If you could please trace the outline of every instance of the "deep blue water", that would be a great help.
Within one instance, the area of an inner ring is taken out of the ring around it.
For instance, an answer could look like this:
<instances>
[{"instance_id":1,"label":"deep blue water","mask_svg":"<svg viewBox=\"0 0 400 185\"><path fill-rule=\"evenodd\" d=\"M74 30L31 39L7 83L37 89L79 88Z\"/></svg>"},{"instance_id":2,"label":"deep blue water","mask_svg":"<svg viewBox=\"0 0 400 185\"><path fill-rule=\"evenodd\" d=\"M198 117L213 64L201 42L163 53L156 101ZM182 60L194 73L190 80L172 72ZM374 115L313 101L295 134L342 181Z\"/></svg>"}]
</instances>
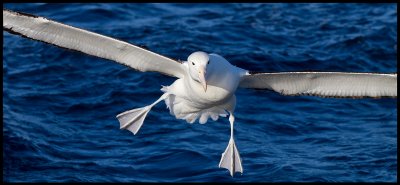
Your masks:
<instances>
[{"instance_id":1,"label":"deep blue water","mask_svg":"<svg viewBox=\"0 0 400 185\"><path fill-rule=\"evenodd\" d=\"M220 158L229 140L230 128L228 120L221 117L217 122L209 121L206 125L189 124L170 115L163 102L159 104L149 113L141 130L136 136L126 130L120 130L116 115L124 111L150 104L161 96L160 85L170 85L175 79L156 73L140 73L113 62L66 50L3 32L3 180L9 182L75 182L188 182L228 181L243 182L259 181L268 182L312 182L316 181L341 182L397 182L397 99L331 99L303 96L282 96L273 92L239 88L237 95L235 134L236 140L243 162L244 173L231 177L226 169L217 168ZM397 71L397 4L4 4L5 8L47 17L54 20L148 47L152 51L177 59L185 60L190 53L199 50L218 53L237 66L254 71L332 71L392 73Z\"/></svg>"}]
</instances>

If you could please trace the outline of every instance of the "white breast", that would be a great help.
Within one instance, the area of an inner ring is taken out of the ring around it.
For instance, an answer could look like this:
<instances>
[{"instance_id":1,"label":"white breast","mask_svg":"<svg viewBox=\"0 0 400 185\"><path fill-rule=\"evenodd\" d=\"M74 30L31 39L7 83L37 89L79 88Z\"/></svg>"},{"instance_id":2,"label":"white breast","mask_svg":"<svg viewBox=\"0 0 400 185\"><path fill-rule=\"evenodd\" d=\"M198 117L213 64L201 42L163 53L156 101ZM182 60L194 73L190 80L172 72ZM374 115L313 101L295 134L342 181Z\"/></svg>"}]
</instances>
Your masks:
<instances>
[{"instance_id":1,"label":"white breast","mask_svg":"<svg viewBox=\"0 0 400 185\"><path fill-rule=\"evenodd\" d=\"M185 84L186 92L189 99L198 106L203 107L215 106L221 104L225 102L233 96L237 88L240 81L240 77L246 73L246 71L240 68L234 66L230 64L227 60L220 56L216 54L210 54L210 63L208 64L207 71L206 82L207 80L207 89L206 93L200 83L191 79L189 75L185 76L184 80Z\"/></svg>"}]
</instances>

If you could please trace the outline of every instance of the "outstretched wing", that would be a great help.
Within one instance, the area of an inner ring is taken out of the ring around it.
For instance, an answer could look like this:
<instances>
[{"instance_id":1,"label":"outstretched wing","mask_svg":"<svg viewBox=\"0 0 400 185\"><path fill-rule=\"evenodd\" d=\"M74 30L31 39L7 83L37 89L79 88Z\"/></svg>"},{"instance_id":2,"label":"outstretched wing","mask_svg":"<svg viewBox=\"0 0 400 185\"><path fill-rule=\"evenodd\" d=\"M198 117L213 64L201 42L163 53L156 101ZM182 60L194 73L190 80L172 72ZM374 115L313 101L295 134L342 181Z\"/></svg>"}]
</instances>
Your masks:
<instances>
[{"instance_id":1,"label":"outstretched wing","mask_svg":"<svg viewBox=\"0 0 400 185\"><path fill-rule=\"evenodd\" d=\"M275 91L284 95L310 95L326 97L350 97L354 98L373 97L397 97L397 74L358 73L332 72L284 72L280 73L260 73L252 74L248 73L243 76L239 85L241 87L247 88L266 89Z\"/></svg>"},{"instance_id":2,"label":"outstretched wing","mask_svg":"<svg viewBox=\"0 0 400 185\"><path fill-rule=\"evenodd\" d=\"M108 59L130 67L139 71L153 71L162 73L173 77L182 78L184 74L184 68L182 63L125 42L105 36L88 31L63 24L41 17L3 9L3 30L32 39L55 45L61 47L81 52L98 57Z\"/></svg>"}]
</instances>

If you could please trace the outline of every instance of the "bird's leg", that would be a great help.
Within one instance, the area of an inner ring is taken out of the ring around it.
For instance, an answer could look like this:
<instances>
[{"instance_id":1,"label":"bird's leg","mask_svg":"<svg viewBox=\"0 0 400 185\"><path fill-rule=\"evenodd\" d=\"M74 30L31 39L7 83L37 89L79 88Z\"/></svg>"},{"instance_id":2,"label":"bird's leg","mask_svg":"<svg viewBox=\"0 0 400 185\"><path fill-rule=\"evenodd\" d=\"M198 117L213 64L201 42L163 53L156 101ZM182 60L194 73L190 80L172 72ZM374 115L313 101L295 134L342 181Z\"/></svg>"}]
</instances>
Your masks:
<instances>
[{"instance_id":1,"label":"bird's leg","mask_svg":"<svg viewBox=\"0 0 400 185\"><path fill-rule=\"evenodd\" d=\"M219 165L220 168L225 168L229 170L230 172L230 174L233 178L233 176L235 172L239 172L243 173L243 167L242 169L241 159L237 148L234 139L233 133L234 127L233 129L234 123L234 119L235 119L232 113L233 112L230 112L229 121L230 121L231 129L231 136L227 147L224 153L222 153L222 156Z\"/></svg>"},{"instance_id":2,"label":"bird's leg","mask_svg":"<svg viewBox=\"0 0 400 185\"><path fill-rule=\"evenodd\" d=\"M169 94L168 93L164 93L158 100L151 104L147 106L140 108L134 109L121 113L116 116L120 123L120 129L126 129L130 131L134 134L136 134L142 125L147 114L151 109L151 108L159 102L167 98Z\"/></svg>"}]
</instances>

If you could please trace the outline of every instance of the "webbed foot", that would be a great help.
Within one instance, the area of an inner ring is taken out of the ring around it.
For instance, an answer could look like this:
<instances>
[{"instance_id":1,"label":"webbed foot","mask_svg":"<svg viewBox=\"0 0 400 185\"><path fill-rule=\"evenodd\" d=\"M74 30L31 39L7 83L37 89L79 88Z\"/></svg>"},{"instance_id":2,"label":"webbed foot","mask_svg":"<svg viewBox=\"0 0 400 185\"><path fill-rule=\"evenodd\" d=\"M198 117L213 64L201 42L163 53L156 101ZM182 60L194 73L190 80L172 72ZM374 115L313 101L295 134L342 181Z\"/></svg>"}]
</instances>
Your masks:
<instances>
[{"instance_id":1,"label":"webbed foot","mask_svg":"<svg viewBox=\"0 0 400 185\"><path fill-rule=\"evenodd\" d=\"M154 105L163 100L169 95L168 93L164 93L159 99L150 105L140 108L133 109L119 114L116 116L120 124L120 129L126 129L130 131L134 134L138 132L142 125L148 113Z\"/></svg>"},{"instance_id":2,"label":"webbed foot","mask_svg":"<svg viewBox=\"0 0 400 185\"><path fill-rule=\"evenodd\" d=\"M225 168L229 170L231 176L233 177L235 172L238 172L243 173L243 167L242 169L241 159L238 150L234 141L233 138L231 138L227 147L225 151L222 155L219 165L220 168Z\"/></svg>"}]
</instances>

